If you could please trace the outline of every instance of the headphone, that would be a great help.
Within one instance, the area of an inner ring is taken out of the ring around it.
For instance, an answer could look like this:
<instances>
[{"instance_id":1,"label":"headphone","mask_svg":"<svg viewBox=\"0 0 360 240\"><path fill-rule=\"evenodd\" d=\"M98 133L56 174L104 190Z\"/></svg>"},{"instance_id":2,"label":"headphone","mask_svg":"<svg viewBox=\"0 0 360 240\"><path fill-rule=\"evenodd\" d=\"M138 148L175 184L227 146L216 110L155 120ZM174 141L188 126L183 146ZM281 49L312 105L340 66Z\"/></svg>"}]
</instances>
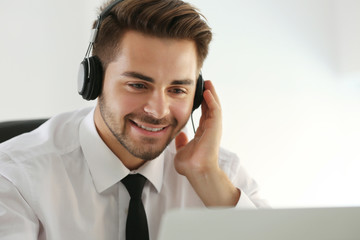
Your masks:
<instances>
[{"instance_id":1,"label":"headphone","mask_svg":"<svg viewBox=\"0 0 360 240\"><path fill-rule=\"evenodd\" d=\"M83 60L80 65L78 75L78 92L84 99L89 100L94 100L100 95L102 87L103 77L103 70L102 65L100 59L96 56L89 56L92 49L98 33L100 26L102 22L106 17L110 15L110 12L114 6L123 1L124 0L117 0L112 3L101 12L96 22L96 25L92 32L89 45L87 51ZM200 72L196 85L196 88L193 105L192 112L196 109L201 105L203 98L204 85L204 81Z\"/></svg>"}]
</instances>

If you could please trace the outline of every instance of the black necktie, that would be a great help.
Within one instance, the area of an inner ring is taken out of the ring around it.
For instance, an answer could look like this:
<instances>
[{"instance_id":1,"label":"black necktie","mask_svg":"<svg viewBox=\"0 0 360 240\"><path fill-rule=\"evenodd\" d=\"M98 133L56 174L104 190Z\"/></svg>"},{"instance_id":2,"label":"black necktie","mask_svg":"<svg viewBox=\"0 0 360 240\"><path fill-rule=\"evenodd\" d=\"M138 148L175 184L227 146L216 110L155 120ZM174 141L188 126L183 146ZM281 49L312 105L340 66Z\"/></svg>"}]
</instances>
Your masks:
<instances>
[{"instance_id":1,"label":"black necktie","mask_svg":"<svg viewBox=\"0 0 360 240\"><path fill-rule=\"evenodd\" d=\"M142 192L146 179L145 177L139 174L130 174L121 180L127 189L131 198L130 200L127 219L126 226L126 240L149 240L149 235L148 228L147 219L144 207L141 198Z\"/></svg>"}]
</instances>

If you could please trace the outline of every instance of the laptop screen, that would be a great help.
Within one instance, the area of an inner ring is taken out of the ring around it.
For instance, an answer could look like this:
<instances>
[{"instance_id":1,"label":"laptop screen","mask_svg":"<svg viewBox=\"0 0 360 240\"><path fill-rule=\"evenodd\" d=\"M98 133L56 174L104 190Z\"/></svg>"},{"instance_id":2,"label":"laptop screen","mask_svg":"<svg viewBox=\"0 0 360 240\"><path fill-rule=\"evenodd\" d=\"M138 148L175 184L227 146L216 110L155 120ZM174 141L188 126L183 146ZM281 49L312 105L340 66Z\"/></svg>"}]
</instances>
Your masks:
<instances>
[{"instance_id":1,"label":"laptop screen","mask_svg":"<svg viewBox=\"0 0 360 240\"><path fill-rule=\"evenodd\" d=\"M331 240L360 240L360 207L346 207L340 208L272 209L238 210L240 209L196 209L176 210L169 212L163 217L158 240L203 240L220 240L224 239L229 240Z\"/></svg>"}]
</instances>

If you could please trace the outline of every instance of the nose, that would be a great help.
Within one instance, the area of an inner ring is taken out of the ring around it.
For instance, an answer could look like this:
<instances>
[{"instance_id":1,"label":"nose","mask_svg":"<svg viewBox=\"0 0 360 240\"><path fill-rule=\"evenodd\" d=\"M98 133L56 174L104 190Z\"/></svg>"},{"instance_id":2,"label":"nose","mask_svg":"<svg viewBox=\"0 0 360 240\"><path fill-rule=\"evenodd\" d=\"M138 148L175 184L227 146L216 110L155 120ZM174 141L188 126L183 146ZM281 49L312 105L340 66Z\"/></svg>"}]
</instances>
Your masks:
<instances>
[{"instance_id":1,"label":"nose","mask_svg":"<svg viewBox=\"0 0 360 240\"><path fill-rule=\"evenodd\" d=\"M145 104L144 111L150 115L156 118L160 119L164 117L169 114L170 110L169 109L169 100L164 92L159 90L160 91L156 91L152 92L149 98L147 103Z\"/></svg>"}]
</instances>

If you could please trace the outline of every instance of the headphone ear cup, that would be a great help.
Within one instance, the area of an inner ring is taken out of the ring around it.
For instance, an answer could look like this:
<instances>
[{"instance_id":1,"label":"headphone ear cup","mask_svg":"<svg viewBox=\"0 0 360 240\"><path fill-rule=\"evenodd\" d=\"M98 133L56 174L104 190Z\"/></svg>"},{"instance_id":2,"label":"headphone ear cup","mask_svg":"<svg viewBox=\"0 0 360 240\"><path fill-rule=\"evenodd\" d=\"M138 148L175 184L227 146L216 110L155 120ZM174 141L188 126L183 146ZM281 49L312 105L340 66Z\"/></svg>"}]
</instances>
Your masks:
<instances>
[{"instance_id":1,"label":"headphone ear cup","mask_svg":"<svg viewBox=\"0 0 360 240\"><path fill-rule=\"evenodd\" d=\"M83 98L87 100L93 100L97 98L101 92L103 75L103 71L101 62L98 57L94 56L88 58L86 58L81 62L79 71L78 80L78 91L80 95L82 95Z\"/></svg>"},{"instance_id":2,"label":"headphone ear cup","mask_svg":"<svg viewBox=\"0 0 360 240\"><path fill-rule=\"evenodd\" d=\"M89 99L92 100L96 99L100 94L102 89L103 77L103 70L101 62L99 58L95 56L93 56L89 58L90 62L90 85L91 89L90 90L90 94Z\"/></svg>"},{"instance_id":3,"label":"headphone ear cup","mask_svg":"<svg viewBox=\"0 0 360 240\"><path fill-rule=\"evenodd\" d=\"M78 75L78 79L77 84L78 93L83 96L84 100L85 99L84 95L86 95L85 93L87 88L88 82L88 60L86 57L81 63L79 67Z\"/></svg>"},{"instance_id":4,"label":"headphone ear cup","mask_svg":"<svg viewBox=\"0 0 360 240\"><path fill-rule=\"evenodd\" d=\"M193 105L192 111L196 110L201 104L203 100L204 82L202 75L203 74L200 74L197 80L196 88L195 93Z\"/></svg>"}]
</instances>

